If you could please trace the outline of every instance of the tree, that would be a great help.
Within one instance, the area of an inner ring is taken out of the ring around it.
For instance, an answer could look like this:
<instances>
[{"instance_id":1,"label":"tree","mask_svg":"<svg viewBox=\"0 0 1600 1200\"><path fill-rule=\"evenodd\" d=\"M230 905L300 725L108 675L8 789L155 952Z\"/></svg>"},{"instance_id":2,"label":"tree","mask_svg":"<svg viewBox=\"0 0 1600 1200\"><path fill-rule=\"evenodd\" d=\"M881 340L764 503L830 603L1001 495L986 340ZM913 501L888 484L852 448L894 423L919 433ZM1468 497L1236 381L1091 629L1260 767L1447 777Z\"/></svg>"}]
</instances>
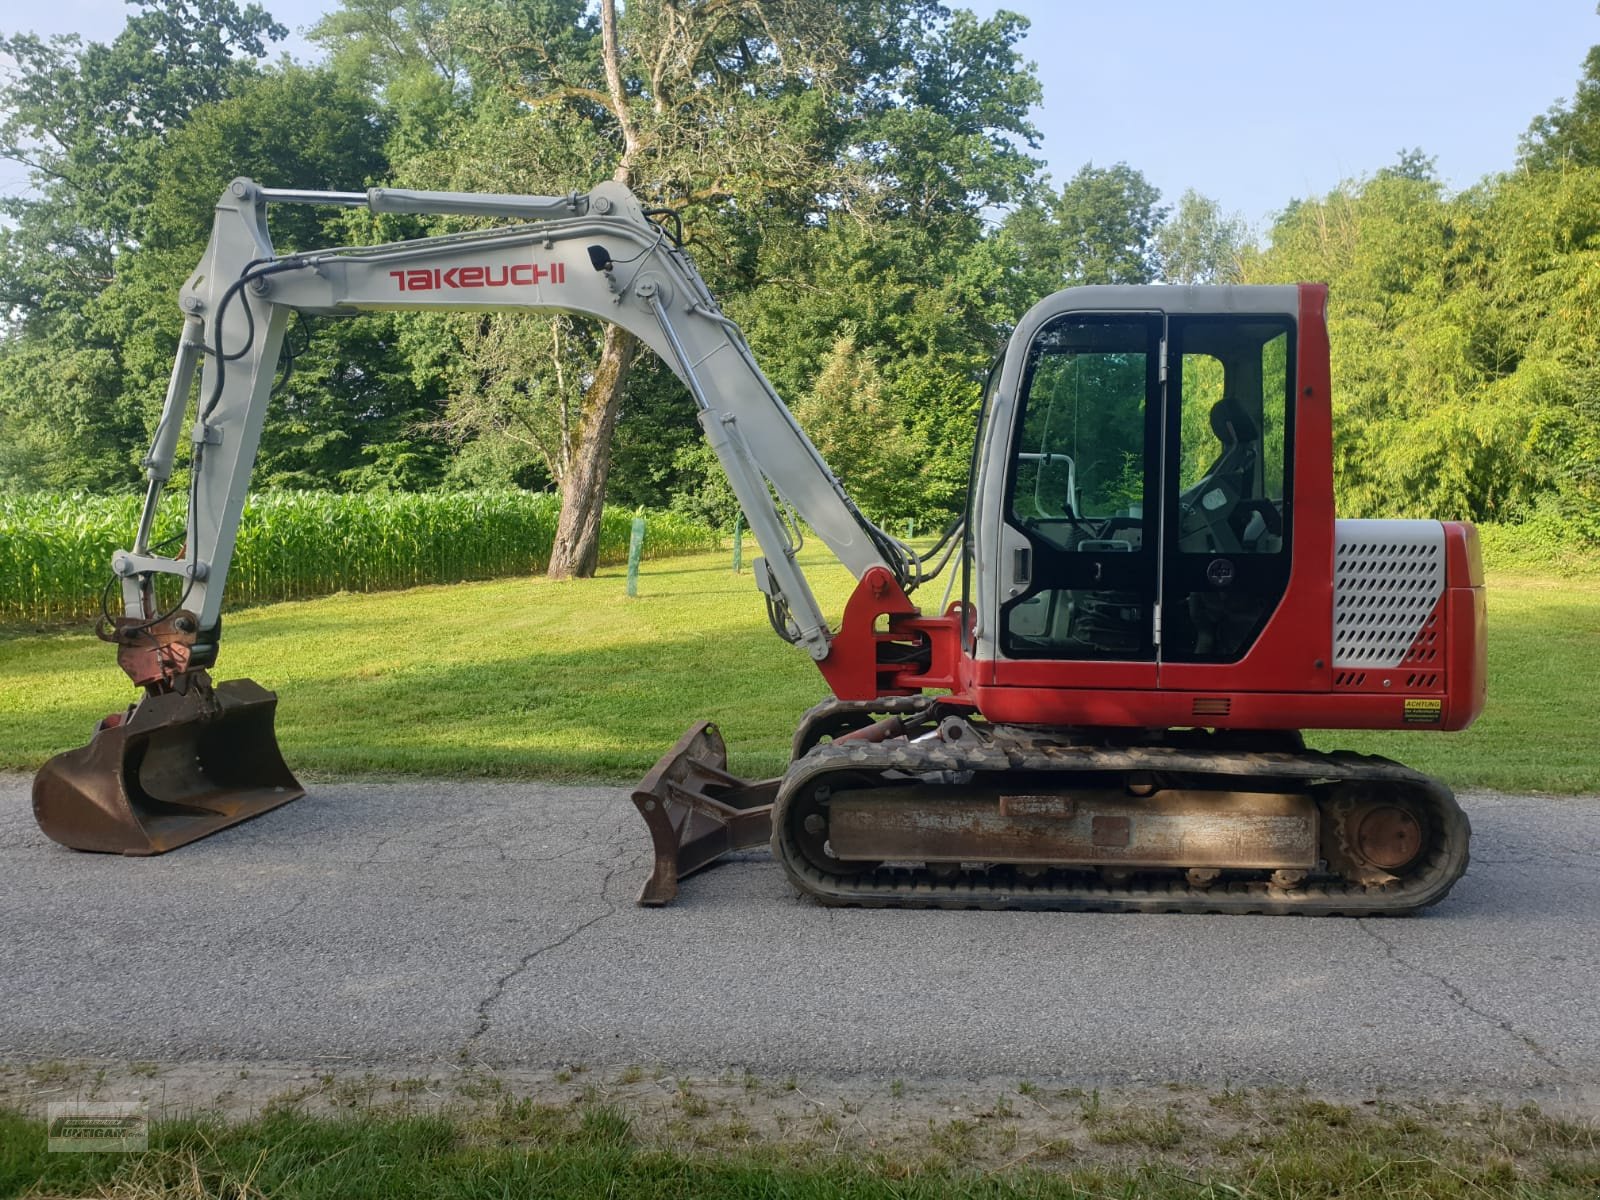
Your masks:
<instances>
[{"instance_id":1,"label":"tree","mask_svg":"<svg viewBox=\"0 0 1600 1200\"><path fill-rule=\"evenodd\" d=\"M141 214L142 242L119 256L114 280L81 309L93 336L115 347L121 407L131 407L150 429L159 414L182 322L175 296L207 246L217 194L231 176L245 174L268 186L299 186L348 190L381 181L387 170L381 146L385 131L366 96L328 72L289 65L244 80L235 95L203 106L163 141L155 165L164 186ZM373 314L340 321L296 320L287 342L294 369L284 375L268 410L254 476L267 485L326 488L427 486L443 474L444 442L417 433L438 416L438 395L414 384L410 369L397 352L399 317ZM278 253L361 240L363 220L333 209L306 206L274 206L271 232Z\"/></svg>"},{"instance_id":2,"label":"tree","mask_svg":"<svg viewBox=\"0 0 1600 1200\"><path fill-rule=\"evenodd\" d=\"M741 99L753 92L758 100L789 87L799 66L781 53L802 43L779 19L791 11L767 14L754 2L697 6L634 4L620 16L613 0L605 0L594 15L581 2L532 6L522 10L462 9L452 35L482 67L478 87L487 94L464 130L464 151L447 166L455 186L472 186L473 176L519 174L527 192L561 192L603 173L658 200L709 204L725 200L762 168L780 167L798 152L794 142L736 136ZM455 405L456 428L505 433L542 427L544 448L529 438L562 492L562 507L549 567L552 577L593 574L613 432L638 346L627 332L609 324L598 334L559 336L561 325L523 323L515 334L500 331L504 318L451 327L469 363L489 385L466 393L470 411ZM505 354L519 346L545 365L568 348L598 342L592 357L570 361L565 378L579 386L575 402L570 388L499 386L518 373ZM534 419L527 405L493 416L485 401L539 401L542 395L557 400L552 420ZM796 6L801 18L814 18L821 9ZM417 163L424 173L439 166Z\"/></svg>"},{"instance_id":3,"label":"tree","mask_svg":"<svg viewBox=\"0 0 1600 1200\"><path fill-rule=\"evenodd\" d=\"M1334 356L1335 475L1343 512L1352 516L1476 516L1457 490L1442 496L1434 453L1465 450L1462 442L1441 438L1436 415L1449 408L1458 350L1448 345L1446 312L1461 297L1452 295L1451 281L1460 267L1453 215L1437 184L1394 173L1347 183L1322 198L1303 201L1285 212L1270 230L1268 250L1246 263L1247 282L1326 281L1330 286L1329 330Z\"/></svg>"},{"instance_id":4,"label":"tree","mask_svg":"<svg viewBox=\"0 0 1600 1200\"><path fill-rule=\"evenodd\" d=\"M693 3L638 0L625 6L545 0L521 6L461 5L445 24L450 46L432 57L460 64L471 95L439 146L400 164L401 173L418 185L557 193L601 176L621 179L652 204L677 208L693 233L697 262L731 310L779 271L810 277L807 242L841 225L936 223L960 245L977 240L977 209L1008 197L1031 173L1032 163L1011 139L1032 137L1025 115L1038 86L1010 49L1024 25L1009 13L983 22L924 0L727 0ZM458 431L517 450L549 473L564 495L552 575L588 572L616 423L628 420L632 379L654 394L662 377L636 360L638 348L620 330L556 325L567 360L560 387L525 382L553 370L551 325L539 318L499 317L439 321L416 346L422 362L461 358L449 417ZM394 70L414 73L420 60L413 8L389 7ZM683 465L662 475L680 483L704 468L674 437L662 443ZM345 27L341 54L365 55L384 41ZM816 374L820 353L798 380L802 395ZM678 429L693 430L691 410L683 404ZM529 356L518 365L506 353L514 346ZM514 335L498 329L519 321L529 327Z\"/></svg>"},{"instance_id":5,"label":"tree","mask_svg":"<svg viewBox=\"0 0 1600 1200\"><path fill-rule=\"evenodd\" d=\"M566 426L562 447L561 506L547 572L551 578L592 577L598 565L598 543L613 432L620 412L628 375L640 348L637 339L619 326L608 323L603 334L600 357L582 397L577 419ZM633 188L646 145L622 75L622 59L615 0L600 0L605 94L622 146L611 176L614 182ZM659 46L649 110L658 114L666 109L668 100L663 83L667 46ZM675 42L671 6L664 13L668 43ZM716 32L715 25L705 31L708 41ZM680 52L689 46L673 47Z\"/></svg>"},{"instance_id":6,"label":"tree","mask_svg":"<svg viewBox=\"0 0 1600 1200\"><path fill-rule=\"evenodd\" d=\"M922 476L929 458L926 445L903 426L887 404L883 377L876 363L858 351L852 331L845 330L833 345L811 394L794 407L795 414L826 461L830 461L849 494L866 513L880 520L918 513L923 501Z\"/></svg>"},{"instance_id":7,"label":"tree","mask_svg":"<svg viewBox=\"0 0 1600 1200\"><path fill-rule=\"evenodd\" d=\"M1470 343L1487 382L1481 406L1493 414L1504 441L1514 439L1516 476L1505 492L1505 514L1520 517L1539 511L1555 514L1571 532L1600 543L1600 370L1600 325L1596 324L1591 294L1600 262L1600 166L1568 167L1506 177L1485 193L1474 196L1474 214L1481 221L1479 291ZM1477 432L1497 427L1479 419Z\"/></svg>"},{"instance_id":8,"label":"tree","mask_svg":"<svg viewBox=\"0 0 1600 1200\"><path fill-rule=\"evenodd\" d=\"M1145 284L1155 277L1154 237L1168 210L1158 204L1161 193L1136 170L1121 162L1105 170L1086 164L1062 190L1052 207L1052 216L1066 242L1066 276L1079 283Z\"/></svg>"},{"instance_id":9,"label":"tree","mask_svg":"<svg viewBox=\"0 0 1600 1200\"><path fill-rule=\"evenodd\" d=\"M0 198L0 322L6 329L0 345L0 486L108 486L119 477L131 483L134 446L143 440L141 405L128 397L128 326L157 320L148 296L129 309L108 298L142 248L152 205L168 186L159 164L162 145L200 111L253 77L268 40L287 34L258 6L239 7L233 0L143 0L111 45L22 34L0 39L0 52L14 61L11 78L0 91L0 155L26 168L31 192ZM165 305L193 263L193 258L171 279Z\"/></svg>"},{"instance_id":10,"label":"tree","mask_svg":"<svg viewBox=\"0 0 1600 1200\"><path fill-rule=\"evenodd\" d=\"M179 129L196 109L222 98L252 74L269 41L285 37L288 32L255 3L242 8L233 0L138 0L138 10L112 44L84 43L74 34L43 40L28 33L0 39L0 53L14 60L13 78L0 92L0 155L25 167L35 195L4 197L0 211L15 227L0 243L0 290L7 320L15 326L72 311L97 293L113 277L115 257L140 237L143 211L163 186L155 165L162 139Z\"/></svg>"},{"instance_id":11,"label":"tree","mask_svg":"<svg viewBox=\"0 0 1600 1200\"><path fill-rule=\"evenodd\" d=\"M784 396L811 395L843 329L851 329L856 352L879 366L882 405L926 457L920 467L917 511L931 514L959 509L966 489L977 406L987 366L1013 323L1037 296L1015 269L1010 243L986 235L985 211L1024 196L1039 165L1026 151L1036 139L1026 114L1040 94L1036 74L1012 49L1027 23L1004 11L985 22L957 12L947 25L933 12L908 27L886 23L859 37L868 77L839 101L846 118L836 126L843 161L865 164L869 172L860 189L837 203L822 203L802 221L767 222L741 240L750 249L727 305L744 326L767 373Z\"/></svg>"},{"instance_id":12,"label":"tree","mask_svg":"<svg viewBox=\"0 0 1600 1200\"><path fill-rule=\"evenodd\" d=\"M47 339L30 339L9 344L0 358L0 489L111 491L131 479L127 448L144 434L138 408L121 403L116 355L106 348L53 344Z\"/></svg>"},{"instance_id":13,"label":"tree","mask_svg":"<svg viewBox=\"0 0 1600 1200\"><path fill-rule=\"evenodd\" d=\"M283 31L256 7L240 9L224 0L158 7L148 0L110 47L30 43L32 68L13 86L23 97L7 130L35 158L40 196L16 201L21 220L11 234L47 269L58 256L52 221L65 221L85 250L70 263L100 263L80 284L16 311L9 341L0 353L0 431L13 450L5 456L14 483L128 484L162 403L181 325L175 296L207 244L215 199L228 179L242 173L269 185L350 189L385 180L389 129L364 86L329 70L282 65L263 70L241 55L264 53L263 38ZM419 431L438 418L439 396L416 383L398 347L397 318L380 314L322 324L313 339L304 320L290 330L292 365L267 414L256 471L259 482L302 487L420 487L443 477L446 444ZM319 208L280 205L272 213L272 233L279 252L358 241L379 231L372 219Z\"/></svg>"},{"instance_id":14,"label":"tree","mask_svg":"<svg viewBox=\"0 0 1600 1200\"><path fill-rule=\"evenodd\" d=\"M1379 170L1377 174L1379 178L1394 178L1423 183L1438 183L1437 158L1426 154L1420 147L1400 150L1397 155L1396 162Z\"/></svg>"},{"instance_id":15,"label":"tree","mask_svg":"<svg viewBox=\"0 0 1600 1200\"><path fill-rule=\"evenodd\" d=\"M1023 266L1041 294L1066 286L1085 284L1139 284L1154 281L1160 268L1155 238L1168 210L1159 204L1160 193L1139 171L1122 162L1105 169L1087 163L1056 194L1030 200L1008 218L1005 226L1023 258Z\"/></svg>"},{"instance_id":16,"label":"tree","mask_svg":"<svg viewBox=\"0 0 1600 1200\"><path fill-rule=\"evenodd\" d=\"M1550 512L1566 522L1567 532L1600 539L1600 421L1600 386L1593 364L1600 359L1600 330L1590 318L1589 292L1600 252L1600 168L1568 165L1495 178L1459 196L1445 197L1437 180L1424 173L1390 170L1293 207L1272 229L1268 251L1247 264L1247 278L1261 283L1323 278L1331 284L1329 321L1333 347L1336 477L1343 512L1355 516L1429 516L1507 522Z\"/></svg>"},{"instance_id":17,"label":"tree","mask_svg":"<svg viewBox=\"0 0 1600 1200\"><path fill-rule=\"evenodd\" d=\"M1520 166L1529 171L1547 170L1563 165L1582 167L1600 166L1600 45L1588 51L1573 100L1567 105L1557 104L1533 120L1519 147Z\"/></svg>"},{"instance_id":18,"label":"tree","mask_svg":"<svg viewBox=\"0 0 1600 1200\"><path fill-rule=\"evenodd\" d=\"M229 178L243 173L268 186L353 190L385 180L385 126L366 93L328 70L288 66L268 71L240 85L237 94L198 109L185 126L167 139L157 162L166 185L145 216L146 242L129 257L101 305L126 314L118 338L129 361L129 391L142 397L152 420L158 410L181 321L172 297L207 245L216 195ZM269 409L255 472L263 483L302 487L425 486L442 476L444 442L419 430L438 417L438 391L417 385L397 349L401 317L371 314L340 321L298 321L287 340L294 353L293 372L283 380ZM281 205L271 209L272 236L278 253L363 239L371 220L323 207ZM140 370L139 353L148 343L148 366Z\"/></svg>"},{"instance_id":19,"label":"tree","mask_svg":"<svg viewBox=\"0 0 1600 1200\"><path fill-rule=\"evenodd\" d=\"M1175 213L1159 227L1155 236L1155 256L1160 264L1160 275L1166 282L1182 284L1224 284L1238 282L1242 268L1242 255L1249 234L1243 219L1236 214L1224 214L1216 202L1189 188L1181 196Z\"/></svg>"}]
</instances>

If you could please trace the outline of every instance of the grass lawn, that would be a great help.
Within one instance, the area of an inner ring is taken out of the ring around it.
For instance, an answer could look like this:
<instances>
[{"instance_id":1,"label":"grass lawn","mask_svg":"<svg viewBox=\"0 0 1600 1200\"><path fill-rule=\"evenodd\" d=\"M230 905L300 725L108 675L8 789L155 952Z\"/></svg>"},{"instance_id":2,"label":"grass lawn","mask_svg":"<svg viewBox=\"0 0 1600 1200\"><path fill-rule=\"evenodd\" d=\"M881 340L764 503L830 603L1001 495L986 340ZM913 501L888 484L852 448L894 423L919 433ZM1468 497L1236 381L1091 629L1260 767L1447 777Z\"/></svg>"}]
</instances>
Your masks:
<instances>
[{"instance_id":1,"label":"grass lawn","mask_svg":"<svg viewBox=\"0 0 1600 1200\"><path fill-rule=\"evenodd\" d=\"M229 614L218 678L250 677L280 693L279 738L292 767L312 773L416 773L633 781L698 717L721 725L737 772L755 776L781 771L796 718L827 691L811 660L772 635L750 575L733 576L725 552L646 563L637 599L626 598L622 568L607 569L594 580L559 583L527 578L279 604ZM1467 733L1328 733L1315 743L1386 754L1461 786L1571 793L1600 791L1600 756L1593 743L1600 719L1600 580L1494 574L1490 580L1490 702L1485 716ZM13 630L0 635L0 768L34 770L47 756L85 742L96 720L133 699L110 648L83 631L38 633ZM821 553L807 553L807 567L826 611L840 613L852 580ZM923 603L936 607L942 588L928 584Z\"/></svg>"},{"instance_id":2,"label":"grass lawn","mask_svg":"<svg viewBox=\"0 0 1600 1200\"><path fill-rule=\"evenodd\" d=\"M145 1153L46 1154L44 1122L0 1108L0 1195L93 1195L123 1200L463 1197L877 1198L948 1197L1158 1200L1590 1200L1600 1186L1600 1152L1593 1123L1548 1115L1529 1103L1517 1108L1364 1100L1349 1106L1283 1090L1148 1097L1130 1104L1100 1093L1019 1085L957 1115L936 1109L919 1125L889 1116L906 1105L894 1090L870 1103L824 1104L775 1130L762 1117L762 1088L723 1102L680 1080L668 1119L647 1123L603 1096L564 1104L506 1095L476 1106L425 1110L402 1103L316 1115L291 1102L232 1125L214 1118L156 1121Z\"/></svg>"}]
</instances>

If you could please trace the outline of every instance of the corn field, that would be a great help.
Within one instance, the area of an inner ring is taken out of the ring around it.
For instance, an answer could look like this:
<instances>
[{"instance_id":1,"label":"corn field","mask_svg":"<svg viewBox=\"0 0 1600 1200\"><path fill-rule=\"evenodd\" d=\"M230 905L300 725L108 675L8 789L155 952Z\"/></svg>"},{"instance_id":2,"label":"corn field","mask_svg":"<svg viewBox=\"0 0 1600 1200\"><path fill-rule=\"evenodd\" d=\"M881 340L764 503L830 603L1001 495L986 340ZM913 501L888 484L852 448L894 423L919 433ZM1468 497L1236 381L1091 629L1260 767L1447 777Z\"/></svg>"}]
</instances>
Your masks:
<instances>
[{"instance_id":1,"label":"corn field","mask_svg":"<svg viewBox=\"0 0 1600 1200\"><path fill-rule=\"evenodd\" d=\"M246 505L225 593L229 608L350 591L373 591L537 572L546 568L558 516L558 497L515 492L420 494L345 494L281 491L252 494ZM50 622L97 616L114 549L131 546L142 498L23 494L0 496L0 622ZM644 557L659 557L716 548L715 533L674 513L648 513ZM626 561L633 511L605 508L599 557L602 563ZM153 540L177 537L167 553L176 554L182 533L182 495L164 503Z\"/></svg>"}]
</instances>

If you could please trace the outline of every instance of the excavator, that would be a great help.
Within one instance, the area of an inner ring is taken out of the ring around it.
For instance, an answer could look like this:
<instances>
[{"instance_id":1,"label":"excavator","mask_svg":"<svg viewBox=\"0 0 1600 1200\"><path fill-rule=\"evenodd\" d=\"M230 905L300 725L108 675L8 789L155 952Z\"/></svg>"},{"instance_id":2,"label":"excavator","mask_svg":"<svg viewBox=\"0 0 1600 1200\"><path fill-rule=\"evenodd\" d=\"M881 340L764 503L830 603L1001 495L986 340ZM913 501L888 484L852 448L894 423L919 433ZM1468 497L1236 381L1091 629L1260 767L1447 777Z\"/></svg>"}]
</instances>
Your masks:
<instances>
[{"instance_id":1,"label":"excavator","mask_svg":"<svg viewBox=\"0 0 1600 1200\"><path fill-rule=\"evenodd\" d=\"M716 726L698 722L640 783L633 797L652 834L655 862L639 903L667 904L685 878L732 851L767 843L795 888L827 905L1334 915L1410 914L1440 901L1468 866L1470 823L1443 782L1384 758L1307 749L1302 729L1465 729L1485 705L1485 595L1477 532L1466 522L1336 519L1326 286L1083 286L1044 297L1021 320L989 374L977 423L965 514L922 552L874 524L854 504L762 373L739 327L720 311L670 219L615 183L552 197L397 190L330 192L269 188L240 177L224 189L205 256L180 293L184 332L145 468L148 491L132 545L111 561L122 609L100 627L142 698L101 722L88 745L52 758L34 781L34 815L50 838L80 850L157 855L303 795L275 740L276 695L250 680L212 681L231 557L290 313L341 315L372 310L541 310L614 321L655 351L683 383L762 552L752 569L774 631L814 659L833 697L803 715L784 775L759 782L733 776ZM472 218L461 232L384 244L274 253L266 211L279 203ZM835 628L823 614L797 559L806 535L819 538L858 581ZM185 541L174 557L152 542L157 507L171 474L193 391ZM946 578L937 608L912 603L916 588Z\"/></svg>"}]
</instances>

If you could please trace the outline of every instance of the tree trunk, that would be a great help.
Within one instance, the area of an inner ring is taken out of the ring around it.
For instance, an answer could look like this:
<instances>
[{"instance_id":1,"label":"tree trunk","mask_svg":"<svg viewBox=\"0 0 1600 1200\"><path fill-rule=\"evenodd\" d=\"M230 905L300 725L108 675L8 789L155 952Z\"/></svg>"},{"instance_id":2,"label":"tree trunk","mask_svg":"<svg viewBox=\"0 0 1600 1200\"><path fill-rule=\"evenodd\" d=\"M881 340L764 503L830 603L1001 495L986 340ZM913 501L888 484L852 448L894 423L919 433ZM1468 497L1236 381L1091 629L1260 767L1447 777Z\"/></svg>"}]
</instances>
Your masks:
<instances>
[{"instance_id":1,"label":"tree trunk","mask_svg":"<svg viewBox=\"0 0 1600 1200\"><path fill-rule=\"evenodd\" d=\"M628 373L639 349L636 337L617 326L608 324L595 377L583 397L579 422L572 439L567 467L561 483L561 507L546 576L553 579L593 577L597 567L602 508L611 455L612 438Z\"/></svg>"},{"instance_id":2,"label":"tree trunk","mask_svg":"<svg viewBox=\"0 0 1600 1200\"><path fill-rule=\"evenodd\" d=\"M561 509L546 576L553 579L590 578L596 571L605 486L609 468L613 435L628 374L640 346L635 337L617 326L608 324L595 377L583 397L578 427L566 444L567 467L561 481ZM612 179L628 188L633 184L633 163L641 151L641 142L628 108L628 100L621 75L615 0L601 0L603 59L611 110L623 137L624 149Z\"/></svg>"}]
</instances>

